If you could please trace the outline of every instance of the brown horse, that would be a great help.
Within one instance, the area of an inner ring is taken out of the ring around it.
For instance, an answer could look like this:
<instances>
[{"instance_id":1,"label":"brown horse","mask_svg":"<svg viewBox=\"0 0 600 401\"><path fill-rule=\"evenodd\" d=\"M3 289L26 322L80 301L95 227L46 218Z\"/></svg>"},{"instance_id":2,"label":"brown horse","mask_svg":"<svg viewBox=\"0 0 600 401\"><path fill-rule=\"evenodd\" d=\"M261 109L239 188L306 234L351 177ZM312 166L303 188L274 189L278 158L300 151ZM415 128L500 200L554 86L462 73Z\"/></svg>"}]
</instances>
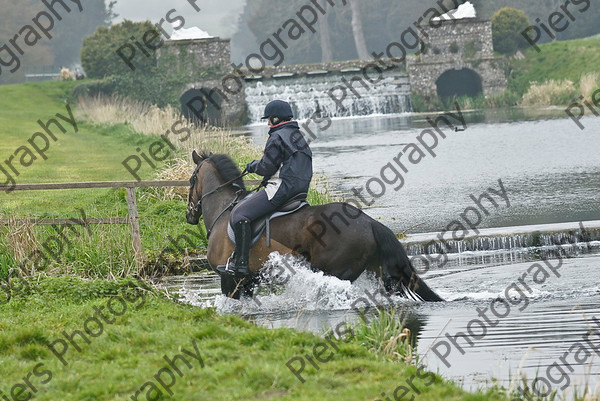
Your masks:
<instances>
[{"instance_id":1,"label":"brown horse","mask_svg":"<svg viewBox=\"0 0 600 401\"><path fill-rule=\"evenodd\" d=\"M371 271L383 280L386 290L409 297L430 301L443 301L415 272L403 247L390 229L368 216L359 209L344 202L317 206L307 206L292 214L272 219L270 233L271 239L269 248L264 234L251 250L249 267L254 276L243 278L221 276L223 294L239 299L240 293L251 294L258 273L270 253L276 251L282 254L303 255L313 268L340 279L355 281L365 269ZM207 257L212 268L225 264L234 250L234 245L226 233L231 210L235 201L248 194L244 186L241 173L236 164L226 155L200 155L194 151L192 155L196 168L190 180L189 204L186 217L189 224L197 225L202 215L209 239Z\"/></svg>"}]
</instances>

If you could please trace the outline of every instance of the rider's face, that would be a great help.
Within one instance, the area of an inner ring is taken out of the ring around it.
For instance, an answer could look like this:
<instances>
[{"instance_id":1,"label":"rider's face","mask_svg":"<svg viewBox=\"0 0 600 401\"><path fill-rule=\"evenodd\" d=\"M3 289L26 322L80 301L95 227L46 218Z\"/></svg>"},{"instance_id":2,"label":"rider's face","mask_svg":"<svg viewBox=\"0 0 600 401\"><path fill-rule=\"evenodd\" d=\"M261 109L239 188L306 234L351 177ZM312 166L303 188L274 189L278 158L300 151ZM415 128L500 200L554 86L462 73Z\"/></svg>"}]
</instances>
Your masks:
<instances>
[{"instance_id":1,"label":"rider's face","mask_svg":"<svg viewBox=\"0 0 600 401\"><path fill-rule=\"evenodd\" d=\"M270 127L274 125L270 117L267 121L268 121L268 126L270 126Z\"/></svg>"}]
</instances>

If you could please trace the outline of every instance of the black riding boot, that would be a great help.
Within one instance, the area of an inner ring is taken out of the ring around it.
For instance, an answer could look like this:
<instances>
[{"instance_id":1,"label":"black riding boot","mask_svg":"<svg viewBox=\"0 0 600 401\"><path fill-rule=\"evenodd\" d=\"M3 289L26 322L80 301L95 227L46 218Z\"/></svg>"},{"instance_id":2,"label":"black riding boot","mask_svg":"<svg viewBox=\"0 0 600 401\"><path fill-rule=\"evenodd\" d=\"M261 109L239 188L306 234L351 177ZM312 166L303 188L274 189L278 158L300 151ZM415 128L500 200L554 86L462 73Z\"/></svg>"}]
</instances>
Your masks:
<instances>
[{"instance_id":1,"label":"black riding boot","mask_svg":"<svg viewBox=\"0 0 600 401\"><path fill-rule=\"evenodd\" d=\"M244 220L239 222L233 227L234 231L236 245L234 253L226 265L222 265L217 267L218 274L223 274L241 276L249 275L249 253L252 233L250 222Z\"/></svg>"}]
</instances>

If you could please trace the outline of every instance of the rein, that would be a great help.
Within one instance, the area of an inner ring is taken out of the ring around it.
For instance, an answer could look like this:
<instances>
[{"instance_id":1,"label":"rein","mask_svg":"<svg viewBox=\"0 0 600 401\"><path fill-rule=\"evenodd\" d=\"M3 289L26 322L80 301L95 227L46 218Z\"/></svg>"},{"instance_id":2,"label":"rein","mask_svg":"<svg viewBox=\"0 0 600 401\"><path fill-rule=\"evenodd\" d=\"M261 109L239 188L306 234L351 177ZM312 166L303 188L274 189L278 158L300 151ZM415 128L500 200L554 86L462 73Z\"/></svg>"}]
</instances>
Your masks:
<instances>
[{"instance_id":1,"label":"rein","mask_svg":"<svg viewBox=\"0 0 600 401\"><path fill-rule=\"evenodd\" d=\"M209 228L207 228L207 239L209 238L212 231L214 227L218 221L225 213L227 211L238 203L241 192L241 190L236 191L236 196L232 202L224 209L221 212Z\"/></svg>"},{"instance_id":2,"label":"rein","mask_svg":"<svg viewBox=\"0 0 600 401\"><path fill-rule=\"evenodd\" d=\"M219 186L215 189L203 195L198 201L194 207L190 199L189 206L194 213L198 213L201 209L203 200L209 196L218 192L224 188L232 184L239 179L242 178L248 174L248 173L245 169L240 176L234 178ZM218 221L223 215L229 209L239 202L240 195L243 191L243 188L236 184L233 185L239 189L236 192L236 196L232 202L226 208L222 210L213 223L207 230L207 238L209 237L214 227ZM195 187L195 178L198 171L201 165L200 163L194 172L193 179L194 179L193 184Z\"/></svg>"}]
</instances>

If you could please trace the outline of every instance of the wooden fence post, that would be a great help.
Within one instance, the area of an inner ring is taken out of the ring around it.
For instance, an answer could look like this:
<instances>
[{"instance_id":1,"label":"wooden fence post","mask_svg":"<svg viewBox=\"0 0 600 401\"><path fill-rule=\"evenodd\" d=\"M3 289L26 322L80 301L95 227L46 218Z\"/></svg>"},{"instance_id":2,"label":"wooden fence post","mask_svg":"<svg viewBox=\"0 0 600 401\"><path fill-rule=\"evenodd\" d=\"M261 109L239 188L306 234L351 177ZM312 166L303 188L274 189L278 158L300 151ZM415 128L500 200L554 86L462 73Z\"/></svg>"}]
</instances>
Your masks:
<instances>
[{"instance_id":1,"label":"wooden fence post","mask_svg":"<svg viewBox=\"0 0 600 401\"><path fill-rule=\"evenodd\" d=\"M142 271L143 266L144 262L139 223L139 218L138 214L136 198L135 187L126 187L127 202L128 206L130 225L131 223L132 240L132 244L135 255L137 267L138 267L138 273Z\"/></svg>"}]
</instances>

